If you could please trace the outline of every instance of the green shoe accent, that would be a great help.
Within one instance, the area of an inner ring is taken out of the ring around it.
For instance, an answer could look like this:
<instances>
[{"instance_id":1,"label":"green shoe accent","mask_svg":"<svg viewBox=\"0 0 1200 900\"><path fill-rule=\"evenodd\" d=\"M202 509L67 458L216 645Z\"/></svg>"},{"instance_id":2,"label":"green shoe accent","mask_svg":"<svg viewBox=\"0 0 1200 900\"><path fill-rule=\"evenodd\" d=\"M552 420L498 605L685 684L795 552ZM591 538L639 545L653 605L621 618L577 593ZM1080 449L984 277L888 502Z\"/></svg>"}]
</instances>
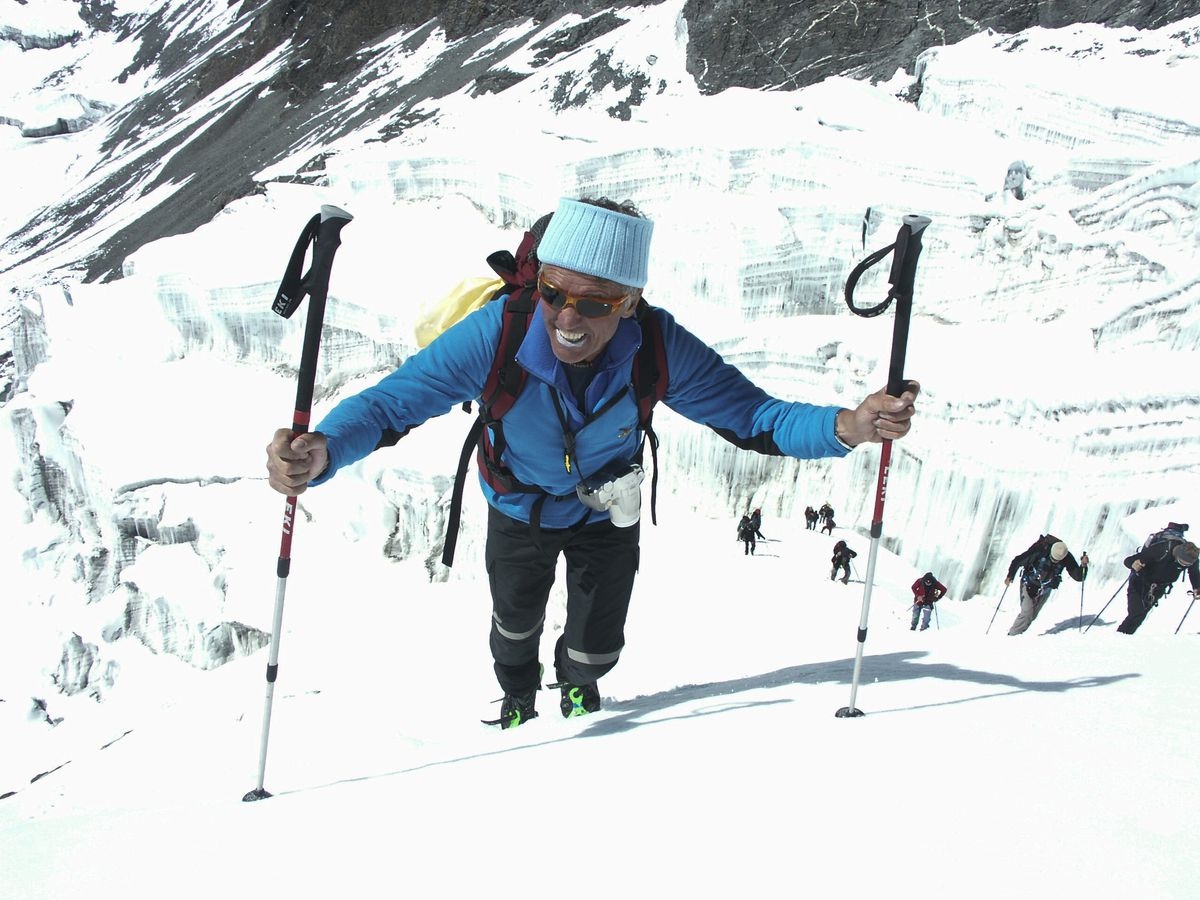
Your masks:
<instances>
[{"instance_id":1,"label":"green shoe accent","mask_svg":"<svg viewBox=\"0 0 1200 900\"><path fill-rule=\"evenodd\" d=\"M568 692L568 697L571 702L571 709L567 717L575 717L585 715L589 712L583 705L584 701L582 690L578 687L572 686Z\"/></svg>"},{"instance_id":2,"label":"green shoe accent","mask_svg":"<svg viewBox=\"0 0 1200 900\"><path fill-rule=\"evenodd\" d=\"M536 689L520 695L506 694L503 700L500 718L496 722L503 730L517 727L538 716L535 708L536 696Z\"/></svg>"},{"instance_id":3,"label":"green shoe accent","mask_svg":"<svg viewBox=\"0 0 1200 900\"><path fill-rule=\"evenodd\" d=\"M570 718L584 715L597 711L601 708L601 699L595 682L580 686L573 685L566 682L558 682L553 685L561 690L560 710L564 718Z\"/></svg>"}]
</instances>

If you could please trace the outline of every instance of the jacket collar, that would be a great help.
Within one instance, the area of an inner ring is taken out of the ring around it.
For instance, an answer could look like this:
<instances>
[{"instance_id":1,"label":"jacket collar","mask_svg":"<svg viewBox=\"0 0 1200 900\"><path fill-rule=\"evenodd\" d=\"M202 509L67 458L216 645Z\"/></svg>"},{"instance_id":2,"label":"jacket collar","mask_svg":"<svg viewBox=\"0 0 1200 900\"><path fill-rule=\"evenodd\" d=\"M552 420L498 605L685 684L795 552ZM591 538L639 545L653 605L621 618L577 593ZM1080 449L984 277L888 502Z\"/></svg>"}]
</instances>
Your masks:
<instances>
[{"instance_id":1,"label":"jacket collar","mask_svg":"<svg viewBox=\"0 0 1200 900\"><path fill-rule=\"evenodd\" d=\"M516 355L517 362L532 375L557 388L570 397L571 391L563 365L552 352L549 335L540 314L536 307L530 326ZM594 364L598 375L623 370L640 347L642 336L641 329L633 316L621 320L616 331Z\"/></svg>"}]
</instances>

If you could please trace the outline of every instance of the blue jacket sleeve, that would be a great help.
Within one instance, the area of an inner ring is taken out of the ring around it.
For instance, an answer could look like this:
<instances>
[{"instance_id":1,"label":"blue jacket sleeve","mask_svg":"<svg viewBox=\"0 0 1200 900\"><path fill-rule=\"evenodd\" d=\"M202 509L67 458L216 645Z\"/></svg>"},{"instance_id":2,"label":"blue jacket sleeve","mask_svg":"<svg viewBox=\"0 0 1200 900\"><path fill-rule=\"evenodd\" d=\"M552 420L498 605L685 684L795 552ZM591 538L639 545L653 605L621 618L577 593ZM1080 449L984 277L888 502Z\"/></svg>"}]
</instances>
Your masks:
<instances>
[{"instance_id":1,"label":"blue jacket sleeve","mask_svg":"<svg viewBox=\"0 0 1200 900\"><path fill-rule=\"evenodd\" d=\"M807 459L844 456L850 451L834 437L835 419L841 407L782 401L772 397L749 380L741 371L724 361L719 354L680 325L664 310L656 308L653 314L659 316L668 361L669 385L664 401L671 409L691 420L710 427L727 440L742 448L773 455L784 455Z\"/></svg>"},{"instance_id":2,"label":"blue jacket sleeve","mask_svg":"<svg viewBox=\"0 0 1200 900\"><path fill-rule=\"evenodd\" d=\"M329 466L311 483L315 485L328 480L341 468L365 457L378 448L387 430L402 434L434 417L443 414L481 394L493 359L500 329L501 302L492 302L465 317L375 385L341 401L322 419L314 430L324 434L328 442Z\"/></svg>"}]
</instances>

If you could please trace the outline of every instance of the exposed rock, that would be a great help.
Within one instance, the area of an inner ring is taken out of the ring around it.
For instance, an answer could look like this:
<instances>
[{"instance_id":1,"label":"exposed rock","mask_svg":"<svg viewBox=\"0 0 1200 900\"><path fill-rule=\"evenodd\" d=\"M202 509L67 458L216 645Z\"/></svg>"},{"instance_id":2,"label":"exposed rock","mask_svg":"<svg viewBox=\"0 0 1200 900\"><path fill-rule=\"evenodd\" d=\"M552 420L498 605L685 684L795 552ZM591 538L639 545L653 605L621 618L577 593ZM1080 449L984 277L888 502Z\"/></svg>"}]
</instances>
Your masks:
<instances>
[{"instance_id":1,"label":"exposed rock","mask_svg":"<svg viewBox=\"0 0 1200 900\"><path fill-rule=\"evenodd\" d=\"M150 240L191 231L209 221L225 204L260 190L254 175L294 153L298 147L324 143L372 121L385 141L428 119L437 100L465 90L477 95L502 90L523 79L503 62L513 46L491 44L502 28L536 28L574 13L583 18L531 43L535 67L556 59L621 26L620 8L658 5L650 0L621 6L587 3L393 2L389 0L341 0L330 3L274 0L259 6L246 1L219 24L190 22L188 3L148 16L113 17L111 4L84 4L84 19L131 42L132 60L123 79L153 66L159 81L154 90L115 113L105 150L113 156L107 174L30 222L21 241L26 258L46 252L68 237L52 225L67 218L86 230L100 210L167 185L174 190L171 202L152 205L138 219L117 229L88 262L87 280L120 278L124 259ZM1007 34L1036 25L1052 27L1087 21L1153 28L1200 12L1200 0L995 5L976 0L932 8L910 1L865 9L855 4L691 0L682 11L688 37L688 67L702 91L715 94L728 88L798 88L837 74L874 79L888 79L899 69L911 69L920 52L991 28ZM565 108L608 86L625 95L607 108L610 115L622 120L656 88L651 75L583 54L576 74L560 77L553 101ZM407 53L441 41L436 60L405 85L344 110L337 101L354 95L378 58L382 39L402 34ZM166 135L157 134L153 157L138 157L138 137L223 90L274 52L285 60L267 82L221 104L220 109Z\"/></svg>"}]
</instances>

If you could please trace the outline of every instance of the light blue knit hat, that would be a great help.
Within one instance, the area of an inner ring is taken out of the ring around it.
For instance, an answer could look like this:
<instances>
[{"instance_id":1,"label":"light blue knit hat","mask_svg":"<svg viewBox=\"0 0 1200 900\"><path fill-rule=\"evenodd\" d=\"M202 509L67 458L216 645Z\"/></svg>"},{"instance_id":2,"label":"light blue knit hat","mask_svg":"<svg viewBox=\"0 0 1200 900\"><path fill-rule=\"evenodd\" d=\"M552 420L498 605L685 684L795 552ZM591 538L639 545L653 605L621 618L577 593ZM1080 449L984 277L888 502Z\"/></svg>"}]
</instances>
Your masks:
<instances>
[{"instance_id":1,"label":"light blue knit hat","mask_svg":"<svg viewBox=\"0 0 1200 900\"><path fill-rule=\"evenodd\" d=\"M646 285L650 241L653 230L652 221L570 199L562 198L536 250L539 261L639 289Z\"/></svg>"}]
</instances>

